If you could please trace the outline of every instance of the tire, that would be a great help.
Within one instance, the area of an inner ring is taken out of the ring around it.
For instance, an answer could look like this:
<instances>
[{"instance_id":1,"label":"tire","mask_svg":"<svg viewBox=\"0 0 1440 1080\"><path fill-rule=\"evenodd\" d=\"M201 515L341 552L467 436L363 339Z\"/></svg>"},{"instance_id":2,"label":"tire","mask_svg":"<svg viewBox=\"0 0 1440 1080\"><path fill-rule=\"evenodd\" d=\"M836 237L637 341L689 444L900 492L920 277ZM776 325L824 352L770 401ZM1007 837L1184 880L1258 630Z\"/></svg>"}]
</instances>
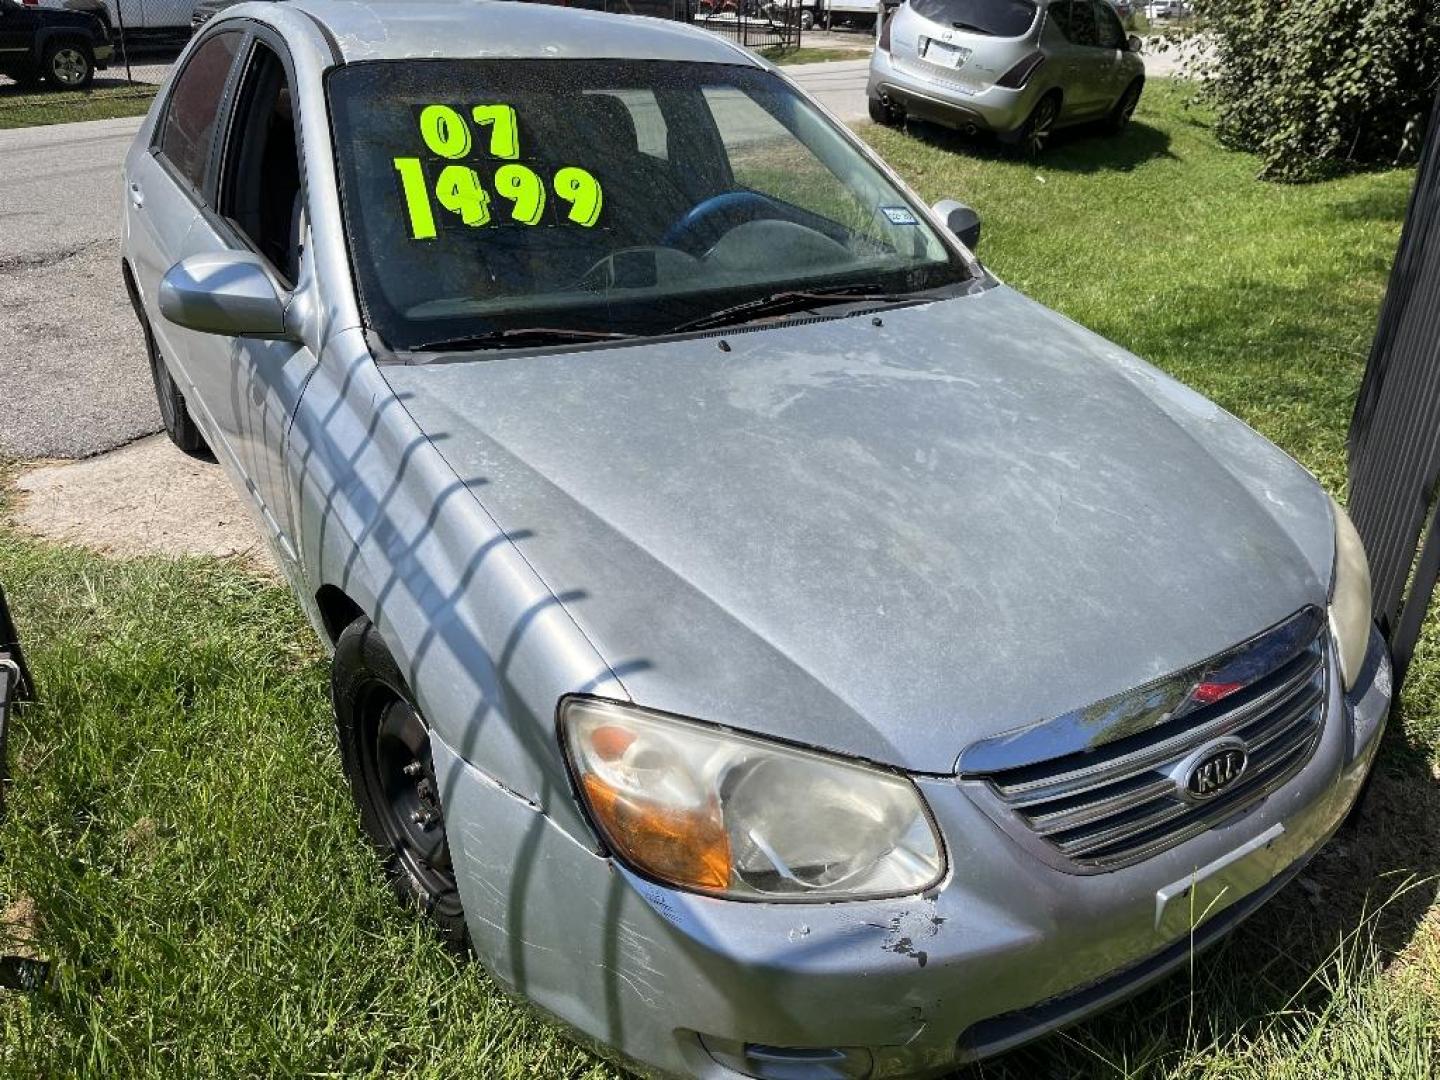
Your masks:
<instances>
[{"instance_id":1,"label":"tire","mask_svg":"<svg viewBox=\"0 0 1440 1080\"><path fill-rule=\"evenodd\" d=\"M189 411L183 394L175 383L161 354L148 321L142 319L141 324L157 402L165 432L177 448L189 456L208 461L214 461L213 454Z\"/></svg>"},{"instance_id":2,"label":"tire","mask_svg":"<svg viewBox=\"0 0 1440 1080\"><path fill-rule=\"evenodd\" d=\"M813 29L815 20L813 12L807 9L800 12L799 22L801 29L807 31Z\"/></svg>"},{"instance_id":3,"label":"tire","mask_svg":"<svg viewBox=\"0 0 1440 1080\"><path fill-rule=\"evenodd\" d=\"M1012 143L1017 155L1031 159L1038 157L1043 151L1054 131L1055 124L1059 117L1060 97L1053 92L1048 94L1038 102L1025 122L1016 133Z\"/></svg>"},{"instance_id":4,"label":"tire","mask_svg":"<svg viewBox=\"0 0 1440 1080\"><path fill-rule=\"evenodd\" d=\"M867 107L870 118L875 123L889 127L899 126L900 121L899 114L893 109L885 105L879 97L871 96L867 98Z\"/></svg>"},{"instance_id":5,"label":"tire","mask_svg":"<svg viewBox=\"0 0 1440 1080\"><path fill-rule=\"evenodd\" d=\"M1123 131L1128 125L1138 104L1143 88L1143 79L1136 78L1125 90L1106 119L1105 126L1108 131L1117 134Z\"/></svg>"},{"instance_id":6,"label":"tire","mask_svg":"<svg viewBox=\"0 0 1440 1080\"><path fill-rule=\"evenodd\" d=\"M72 90L82 90L88 88L93 81L95 70L93 54L89 45L73 38L49 42L44 50L41 68L44 77L55 89Z\"/></svg>"},{"instance_id":7,"label":"tire","mask_svg":"<svg viewBox=\"0 0 1440 1080\"><path fill-rule=\"evenodd\" d=\"M404 905L420 912L436 928L447 947L457 953L469 952L469 939L445 833L441 797L431 759L428 728L403 677L372 623L363 617L352 622L339 636L332 664L332 703L343 768L359 812L361 827L380 858L390 887Z\"/></svg>"}]
</instances>

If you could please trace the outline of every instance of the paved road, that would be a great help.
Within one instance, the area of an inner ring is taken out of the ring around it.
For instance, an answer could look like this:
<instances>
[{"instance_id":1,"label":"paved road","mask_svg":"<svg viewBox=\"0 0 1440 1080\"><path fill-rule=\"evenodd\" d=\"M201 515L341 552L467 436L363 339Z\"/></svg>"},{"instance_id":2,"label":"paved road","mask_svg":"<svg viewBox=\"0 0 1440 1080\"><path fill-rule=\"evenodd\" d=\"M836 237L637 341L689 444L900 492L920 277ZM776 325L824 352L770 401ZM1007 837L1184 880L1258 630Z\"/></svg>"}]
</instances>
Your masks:
<instances>
[{"instance_id":1,"label":"paved road","mask_svg":"<svg viewBox=\"0 0 1440 1080\"><path fill-rule=\"evenodd\" d=\"M0 455L21 458L85 456L117 445L160 428L141 343L118 272L118 232L121 160L139 121L126 118L0 132L0 159L4 164L0 193L0 422Z\"/></svg>"},{"instance_id":2,"label":"paved road","mask_svg":"<svg viewBox=\"0 0 1440 1080\"><path fill-rule=\"evenodd\" d=\"M869 62L868 58L788 66L782 70L839 118L848 122L867 119L865 88Z\"/></svg>"}]
</instances>

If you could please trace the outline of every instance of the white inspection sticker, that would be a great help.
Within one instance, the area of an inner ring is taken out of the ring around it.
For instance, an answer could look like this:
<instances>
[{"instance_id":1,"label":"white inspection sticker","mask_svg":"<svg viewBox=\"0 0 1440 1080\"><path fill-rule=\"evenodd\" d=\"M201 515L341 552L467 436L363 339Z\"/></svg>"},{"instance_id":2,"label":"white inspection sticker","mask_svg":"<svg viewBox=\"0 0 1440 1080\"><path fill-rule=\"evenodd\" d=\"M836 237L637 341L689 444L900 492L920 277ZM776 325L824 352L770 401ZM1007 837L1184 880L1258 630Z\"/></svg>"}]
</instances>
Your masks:
<instances>
[{"instance_id":1,"label":"white inspection sticker","mask_svg":"<svg viewBox=\"0 0 1440 1080\"><path fill-rule=\"evenodd\" d=\"M917 223L914 214L906 207L880 207L881 211L893 225L913 225Z\"/></svg>"}]
</instances>

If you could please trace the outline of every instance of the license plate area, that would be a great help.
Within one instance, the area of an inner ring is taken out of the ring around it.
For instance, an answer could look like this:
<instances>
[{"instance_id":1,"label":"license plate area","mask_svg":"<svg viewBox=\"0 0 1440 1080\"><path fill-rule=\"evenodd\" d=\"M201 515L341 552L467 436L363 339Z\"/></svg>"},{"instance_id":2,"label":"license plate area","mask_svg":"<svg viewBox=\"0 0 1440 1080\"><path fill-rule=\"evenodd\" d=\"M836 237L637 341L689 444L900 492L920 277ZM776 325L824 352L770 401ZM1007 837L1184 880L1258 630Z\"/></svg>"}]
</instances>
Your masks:
<instances>
[{"instance_id":1,"label":"license plate area","mask_svg":"<svg viewBox=\"0 0 1440 1080\"><path fill-rule=\"evenodd\" d=\"M1283 825L1277 823L1253 840L1182 879L1156 892L1156 931L1165 940L1178 939L1234 903L1270 882L1284 868L1279 843L1285 832Z\"/></svg>"},{"instance_id":2,"label":"license plate area","mask_svg":"<svg viewBox=\"0 0 1440 1080\"><path fill-rule=\"evenodd\" d=\"M952 70L959 69L971 55L971 49L926 37L921 37L919 51L921 58L932 64Z\"/></svg>"}]
</instances>

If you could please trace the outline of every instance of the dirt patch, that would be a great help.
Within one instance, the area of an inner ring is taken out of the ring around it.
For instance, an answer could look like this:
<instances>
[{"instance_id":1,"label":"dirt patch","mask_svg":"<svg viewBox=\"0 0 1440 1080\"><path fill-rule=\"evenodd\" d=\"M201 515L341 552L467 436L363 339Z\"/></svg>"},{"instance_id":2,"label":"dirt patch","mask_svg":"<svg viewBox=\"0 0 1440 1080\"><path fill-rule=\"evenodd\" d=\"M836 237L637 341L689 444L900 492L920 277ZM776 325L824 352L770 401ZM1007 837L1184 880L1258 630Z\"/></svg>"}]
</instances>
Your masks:
<instances>
[{"instance_id":1,"label":"dirt patch","mask_svg":"<svg viewBox=\"0 0 1440 1080\"><path fill-rule=\"evenodd\" d=\"M114 557L202 555L237 561L270 575L278 574L255 524L218 465L198 461L181 453L164 435L136 441L115 451L79 461L41 464L21 472L15 483L20 496L14 515L15 525L37 536L74 544Z\"/></svg>"}]
</instances>

